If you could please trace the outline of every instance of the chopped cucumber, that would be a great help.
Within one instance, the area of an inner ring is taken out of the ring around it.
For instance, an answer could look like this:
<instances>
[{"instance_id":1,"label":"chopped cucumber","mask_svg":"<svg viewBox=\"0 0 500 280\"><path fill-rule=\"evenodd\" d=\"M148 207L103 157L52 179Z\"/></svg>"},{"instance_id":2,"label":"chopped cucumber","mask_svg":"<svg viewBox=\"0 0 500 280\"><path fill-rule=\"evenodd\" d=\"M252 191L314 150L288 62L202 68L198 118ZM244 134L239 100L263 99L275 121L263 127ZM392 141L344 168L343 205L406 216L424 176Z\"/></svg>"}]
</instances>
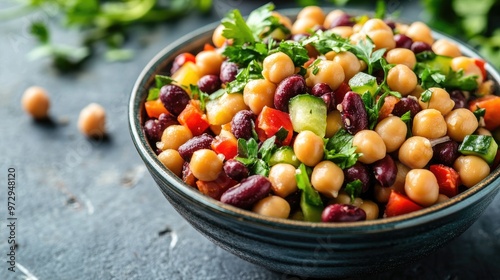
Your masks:
<instances>
[{"instance_id":1,"label":"chopped cucumber","mask_svg":"<svg viewBox=\"0 0 500 280\"><path fill-rule=\"evenodd\" d=\"M363 72L359 72L350 79L348 83L352 91L353 91L359 94L363 94L368 91L370 92L373 97L378 89L378 85L375 77L371 75L367 74Z\"/></svg>"},{"instance_id":2,"label":"chopped cucumber","mask_svg":"<svg viewBox=\"0 0 500 280\"><path fill-rule=\"evenodd\" d=\"M451 67L451 62L453 58L448 56L438 55L433 55L429 56L426 56L424 61L419 59L419 63L420 62L426 65L429 69L436 70L446 75L448 74Z\"/></svg>"},{"instance_id":3,"label":"chopped cucumber","mask_svg":"<svg viewBox=\"0 0 500 280\"><path fill-rule=\"evenodd\" d=\"M271 157L269 161L269 166L273 166L279 163L287 163L292 165L297 168L300 164L300 162L297 158L294 152L292 147L288 146L281 146L281 147L277 149Z\"/></svg>"},{"instance_id":4,"label":"chopped cucumber","mask_svg":"<svg viewBox=\"0 0 500 280\"><path fill-rule=\"evenodd\" d=\"M289 113L294 131L299 132L307 130L311 131L321 137L325 137L326 129L327 107L323 99L309 94L300 94L289 100Z\"/></svg>"},{"instance_id":5,"label":"chopped cucumber","mask_svg":"<svg viewBox=\"0 0 500 280\"><path fill-rule=\"evenodd\" d=\"M459 147L459 152L465 155L473 155L478 156L484 159L488 164L492 164L495 158L498 148L498 146L493 137L488 135L467 135L462 143Z\"/></svg>"}]
</instances>

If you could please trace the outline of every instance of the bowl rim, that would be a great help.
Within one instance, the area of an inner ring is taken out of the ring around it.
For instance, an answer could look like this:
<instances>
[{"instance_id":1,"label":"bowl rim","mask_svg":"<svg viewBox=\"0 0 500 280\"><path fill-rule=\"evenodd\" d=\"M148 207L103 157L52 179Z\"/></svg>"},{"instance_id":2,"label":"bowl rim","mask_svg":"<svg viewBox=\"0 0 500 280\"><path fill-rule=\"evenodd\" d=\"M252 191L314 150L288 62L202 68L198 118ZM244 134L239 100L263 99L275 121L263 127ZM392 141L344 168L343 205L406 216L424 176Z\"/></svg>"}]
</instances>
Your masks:
<instances>
[{"instance_id":1,"label":"bowl rim","mask_svg":"<svg viewBox=\"0 0 500 280\"><path fill-rule=\"evenodd\" d=\"M366 231L375 232L406 228L424 224L440 219L466 208L485 196L489 195L500 187L500 167L496 168L484 179L474 186L453 197L448 200L411 213L388 218L382 218L364 221L340 223L319 223L269 217L223 203L201 193L196 189L186 184L160 162L146 139L141 122L144 111L143 106L147 93L146 85L151 84L155 74L159 74L167 65L166 60L175 53L180 51L187 44L199 41L206 42L207 37L211 38L211 33L221 22L217 21L188 33L166 46L151 59L143 69L135 82L129 99L128 110L129 131L136 149L146 165L160 177L168 182L167 186L172 191L208 209L233 219L249 222L262 226L279 227L283 229L302 231L309 231L313 229L330 232L331 230ZM437 31L432 31L435 39L446 39L458 44L463 55L470 57L484 59L472 47L461 41ZM490 78L497 83L497 92L500 82L500 74L490 63L486 63L485 68ZM281 13L292 17L297 14L300 8L276 10ZM350 13L370 14L371 12L362 10L342 9ZM159 185L160 189L164 187Z\"/></svg>"}]
</instances>

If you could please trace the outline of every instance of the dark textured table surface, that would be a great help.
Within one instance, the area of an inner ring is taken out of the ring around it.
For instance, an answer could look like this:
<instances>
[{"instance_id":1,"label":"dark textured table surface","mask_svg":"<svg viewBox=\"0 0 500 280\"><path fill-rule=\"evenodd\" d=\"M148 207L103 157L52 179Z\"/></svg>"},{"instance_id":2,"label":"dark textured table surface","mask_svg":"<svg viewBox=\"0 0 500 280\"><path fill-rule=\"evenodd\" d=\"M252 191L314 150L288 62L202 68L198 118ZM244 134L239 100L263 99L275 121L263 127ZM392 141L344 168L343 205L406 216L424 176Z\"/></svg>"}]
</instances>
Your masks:
<instances>
[{"instance_id":1,"label":"dark textured table surface","mask_svg":"<svg viewBox=\"0 0 500 280\"><path fill-rule=\"evenodd\" d=\"M210 16L191 15L175 22L152 27L139 27L134 30L128 46L137 50L133 61L110 64L95 56L80 71L72 73L58 73L46 60L28 61L25 54L36 44L26 31L32 19L48 20L47 14L43 13L0 24L0 279L286 279L299 279L269 271L238 258L212 244L182 219L167 202L147 172L130 139L126 117L128 97L134 82L143 67L158 51L178 37L206 24L218 20L230 9L241 8L244 14L266 2L244 3L240 0L216 1ZM497 197L476 223L462 235L435 253L398 270L372 276L371 279L500 279L500 197ZM108 116L107 125L109 136L106 140L90 141L77 131L78 112L90 102L97 102L106 108ZM36 123L21 110L20 101L23 91L31 85L40 85L48 90L52 104L50 112L52 123ZM9 168L15 168L16 184L15 215L16 219L15 238L17 243L15 272L8 271L9 235L7 205L7 174ZM390 8L401 8L402 16L409 20L421 19L417 1L401 3L395 0ZM71 43L76 37L74 33L55 32L55 39ZM291 7L294 3L278 4L278 8Z\"/></svg>"}]
</instances>

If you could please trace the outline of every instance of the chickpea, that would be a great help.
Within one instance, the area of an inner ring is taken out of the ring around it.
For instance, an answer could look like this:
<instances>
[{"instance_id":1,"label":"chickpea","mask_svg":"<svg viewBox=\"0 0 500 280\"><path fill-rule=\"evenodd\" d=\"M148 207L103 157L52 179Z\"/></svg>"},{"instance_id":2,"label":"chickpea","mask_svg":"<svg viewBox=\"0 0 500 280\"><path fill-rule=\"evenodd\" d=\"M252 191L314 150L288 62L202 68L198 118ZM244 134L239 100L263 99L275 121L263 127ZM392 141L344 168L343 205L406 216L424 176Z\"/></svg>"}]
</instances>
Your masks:
<instances>
[{"instance_id":1,"label":"chickpea","mask_svg":"<svg viewBox=\"0 0 500 280\"><path fill-rule=\"evenodd\" d=\"M353 144L356 148L356 153L362 153L361 158L360 156L359 161L366 164L370 164L385 157L386 153L386 147L384 142L382 138L379 134L372 130L362 130L354 135L353 140Z\"/></svg>"},{"instance_id":2,"label":"chickpea","mask_svg":"<svg viewBox=\"0 0 500 280\"><path fill-rule=\"evenodd\" d=\"M375 46L375 50L378 50L384 48L387 50L391 50L391 49L395 48L396 44L392 30L391 31L383 30L375 30L367 33L367 34L372 40Z\"/></svg>"},{"instance_id":3,"label":"chickpea","mask_svg":"<svg viewBox=\"0 0 500 280\"><path fill-rule=\"evenodd\" d=\"M436 204L439 203L444 202L450 199L449 197L443 194L439 194L438 197L437 202L436 200Z\"/></svg>"},{"instance_id":4,"label":"chickpea","mask_svg":"<svg viewBox=\"0 0 500 280\"><path fill-rule=\"evenodd\" d=\"M82 109L79 115L78 122L78 127L81 133L89 137L103 137L105 133L105 129L106 115L105 109L100 105L96 103L91 103Z\"/></svg>"},{"instance_id":5,"label":"chickpea","mask_svg":"<svg viewBox=\"0 0 500 280\"><path fill-rule=\"evenodd\" d=\"M285 219L289 217L291 209L289 204L286 200L281 197L272 195L264 198L259 201L253 206L252 211L259 214L270 217L281 218Z\"/></svg>"},{"instance_id":6,"label":"chickpea","mask_svg":"<svg viewBox=\"0 0 500 280\"><path fill-rule=\"evenodd\" d=\"M199 52L196 56L196 65L198 69L200 77L210 74L219 75L221 66L224 59L221 54L214 50L203 51Z\"/></svg>"},{"instance_id":7,"label":"chickpea","mask_svg":"<svg viewBox=\"0 0 500 280\"><path fill-rule=\"evenodd\" d=\"M344 14L345 14L345 12L341 10L337 9L335 10L333 10L327 14L323 23L323 27L326 29L330 29L333 21Z\"/></svg>"},{"instance_id":8,"label":"chickpea","mask_svg":"<svg viewBox=\"0 0 500 280\"><path fill-rule=\"evenodd\" d=\"M318 70L316 74L313 73L315 67L311 67L307 69L306 78L306 83L308 87L312 87L316 84L321 83L327 83L330 87L333 90L337 89L345 79L345 74L343 69L341 65L335 62L327 60L322 60L316 65Z\"/></svg>"},{"instance_id":9,"label":"chickpea","mask_svg":"<svg viewBox=\"0 0 500 280\"><path fill-rule=\"evenodd\" d=\"M378 218L379 216L379 209L378 205L374 202L370 200L363 200L363 202L359 207L365 211L366 215L366 220L374 220Z\"/></svg>"},{"instance_id":10,"label":"chickpea","mask_svg":"<svg viewBox=\"0 0 500 280\"><path fill-rule=\"evenodd\" d=\"M353 28L350 26L336 26L338 27L331 28L330 31L331 32L336 34L345 39L347 39L352 35L354 34Z\"/></svg>"},{"instance_id":11,"label":"chickpea","mask_svg":"<svg viewBox=\"0 0 500 280\"><path fill-rule=\"evenodd\" d=\"M182 176L182 170L184 162L183 158L182 158L177 150L169 149L162 151L158 156L158 158L162 164L175 174L180 177Z\"/></svg>"},{"instance_id":12,"label":"chickpea","mask_svg":"<svg viewBox=\"0 0 500 280\"><path fill-rule=\"evenodd\" d=\"M390 188L391 188L400 193L404 193L404 186L407 174L411 169L399 161L396 161L397 171L396 179L394 183Z\"/></svg>"},{"instance_id":13,"label":"chickpea","mask_svg":"<svg viewBox=\"0 0 500 280\"><path fill-rule=\"evenodd\" d=\"M424 169L414 169L409 171L406 177L405 186L405 192L408 197L413 201L423 206L429 206L435 204L438 199L439 193L439 186L437 180L435 176L431 171Z\"/></svg>"},{"instance_id":14,"label":"chickpea","mask_svg":"<svg viewBox=\"0 0 500 280\"><path fill-rule=\"evenodd\" d=\"M397 150L402 144L406 140L407 128L406 124L399 117L395 116L390 116L381 120L376 126L374 130L380 135L385 144L386 148L386 152L389 153Z\"/></svg>"},{"instance_id":15,"label":"chickpea","mask_svg":"<svg viewBox=\"0 0 500 280\"><path fill-rule=\"evenodd\" d=\"M394 48L396 49L389 50L386 55L386 59L388 63L393 64L401 64L405 65L410 69L414 69L415 66L417 61L416 62L416 57L414 53L410 50L405 48Z\"/></svg>"},{"instance_id":16,"label":"chickpea","mask_svg":"<svg viewBox=\"0 0 500 280\"><path fill-rule=\"evenodd\" d=\"M223 37L222 33L225 28L221 23L214 31L212 35L212 41L215 47L219 48L223 46L225 43L227 39L224 37Z\"/></svg>"},{"instance_id":17,"label":"chickpea","mask_svg":"<svg viewBox=\"0 0 500 280\"><path fill-rule=\"evenodd\" d=\"M324 153L324 144L322 138L311 131L306 130L301 132L297 135L293 145L293 149L297 159L303 163L308 166L314 166L322 160Z\"/></svg>"},{"instance_id":18,"label":"chickpea","mask_svg":"<svg viewBox=\"0 0 500 280\"><path fill-rule=\"evenodd\" d=\"M243 96L244 103L257 115L260 113L265 106L274 107L274 96L276 88L276 85L269 81L264 79L258 79L256 80L252 80L246 84L244 89Z\"/></svg>"},{"instance_id":19,"label":"chickpea","mask_svg":"<svg viewBox=\"0 0 500 280\"><path fill-rule=\"evenodd\" d=\"M291 19L286 16L282 15L282 14L275 11L274 11L270 13L279 19L279 23L283 24L287 29L291 30L292 28L292 23Z\"/></svg>"},{"instance_id":20,"label":"chickpea","mask_svg":"<svg viewBox=\"0 0 500 280\"><path fill-rule=\"evenodd\" d=\"M223 161L217 154L217 153L210 149L201 149L194 152L191 158L190 163L190 168L194 176L198 179L204 181L212 181L216 180L223 169Z\"/></svg>"},{"instance_id":21,"label":"chickpea","mask_svg":"<svg viewBox=\"0 0 500 280\"><path fill-rule=\"evenodd\" d=\"M338 53L333 57L333 61L339 64L342 68L344 73L345 79L345 80L349 80L350 79L356 74L361 71L360 70L361 66L359 62L359 60L353 53L348 51Z\"/></svg>"},{"instance_id":22,"label":"chickpea","mask_svg":"<svg viewBox=\"0 0 500 280\"><path fill-rule=\"evenodd\" d=\"M388 31L392 32L392 30L383 20L375 18L374 18L367 20L363 25L361 31L361 32L368 33L373 31L382 30Z\"/></svg>"},{"instance_id":23,"label":"chickpea","mask_svg":"<svg viewBox=\"0 0 500 280\"><path fill-rule=\"evenodd\" d=\"M458 142L462 142L466 135L472 134L478 128L479 124L473 112L467 109L463 108L459 108L454 110L453 110L448 114L446 115L445 119L447 126L447 133L449 137Z\"/></svg>"},{"instance_id":24,"label":"chickpea","mask_svg":"<svg viewBox=\"0 0 500 280\"><path fill-rule=\"evenodd\" d=\"M317 20L314 19L309 17L302 17L304 18L299 18L293 23L291 31L292 34L300 34L311 33L311 29L312 31L318 24Z\"/></svg>"},{"instance_id":25,"label":"chickpea","mask_svg":"<svg viewBox=\"0 0 500 280\"><path fill-rule=\"evenodd\" d=\"M462 69L463 71L464 76L473 76L473 75L477 76L476 80L478 85L480 85L483 83L483 79L482 72L479 67L475 64L475 60L474 59L469 57L460 56L458 57L454 57L451 62L451 67L453 71L458 71Z\"/></svg>"},{"instance_id":26,"label":"chickpea","mask_svg":"<svg viewBox=\"0 0 500 280\"><path fill-rule=\"evenodd\" d=\"M438 138L446 135L447 131L447 125L442 113L435 109L424 109L416 114L413 119L412 134L416 136L420 136L432 139Z\"/></svg>"},{"instance_id":27,"label":"chickpea","mask_svg":"<svg viewBox=\"0 0 500 280\"><path fill-rule=\"evenodd\" d=\"M301 10L297 15L297 19L305 18L309 18L315 20L317 24L317 25L321 25L324 21L325 19L325 15L321 7L315 6L308 6L301 9Z\"/></svg>"},{"instance_id":28,"label":"chickpea","mask_svg":"<svg viewBox=\"0 0 500 280\"><path fill-rule=\"evenodd\" d=\"M263 69L262 74L265 79L275 84L277 84L287 77L292 75L295 71L295 67L293 61L289 56L282 52L277 52L266 57L263 62Z\"/></svg>"},{"instance_id":29,"label":"chickpea","mask_svg":"<svg viewBox=\"0 0 500 280\"><path fill-rule=\"evenodd\" d=\"M431 93L430 101L426 102L422 101L422 96L419 97L419 103L422 109L435 109L441 112L442 115L446 115L454 108L455 102L451 98L448 92L441 88L434 87L428 89Z\"/></svg>"},{"instance_id":30,"label":"chickpea","mask_svg":"<svg viewBox=\"0 0 500 280\"><path fill-rule=\"evenodd\" d=\"M417 85L417 77L415 73L407 66L403 64L398 64L389 70L387 78L387 84L391 90L398 91L403 95L407 95L413 91Z\"/></svg>"},{"instance_id":31,"label":"chickpea","mask_svg":"<svg viewBox=\"0 0 500 280\"><path fill-rule=\"evenodd\" d=\"M35 119L43 119L47 118L50 105L50 100L48 95L45 89L41 87L33 86L26 89L22 97L21 102L23 109Z\"/></svg>"},{"instance_id":32,"label":"chickpea","mask_svg":"<svg viewBox=\"0 0 500 280\"><path fill-rule=\"evenodd\" d=\"M414 41L421 41L426 43L432 46L432 45L434 41L431 30L425 23L417 21L411 24L406 31L405 35L409 37Z\"/></svg>"},{"instance_id":33,"label":"chickpea","mask_svg":"<svg viewBox=\"0 0 500 280\"><path fill-rule=\"evenodd\" d=\"M457 57L462 55L460 49L457 44L456 44L445 39L438 39L431 45L432 49L436 54L446 56L453 57Z\"/></svg>"},{"instance_id":34,"label":"chickpea","mask_svg":"<svg viewBox=\"0 0 500 280\"><path fill-rule=\"evenodd\" d=\"M469 188L480 182L482 180L487 177L490 172L490 168L487 162L479 157L471 155L467 155L465 156L460 156L454 161L453 167L459 174L462 184Z\"/></svg>"},{"instance_id":35,"label":"chickpea","mask_svg":"<svg viewBox=\"0 0 500 280\"><path fill-rule=\"evenodd\" d=\"M181 125L171 125L166 128L163 132L162 136L161 141L157 146L163 150L172 149L176 150L183 144L193 137L192 133L188 127Z\"/></svg>"},{"instance_id":36,"label":"chickpea","mask_svg":"<svg viewBox=\"0 0 500 280\"><path fill-rule=\"evenodd\" d=\"M328 138L334 136L342 127L341 113L337 110L333 110L327 114L327 121L326 132L325 136Z\"/></svg>"},{"instance_id":37,"label":"chickpea","mask_svg":"<svg viewBox=\"0 0 500 280\"><path fill-rule=\"evenodd\" d=\"M327 197L336 197L344 181L344 175L343 170L334 163L326 160L319 163L314 167L311 177L311 183L314 188L319 192Z\"/></svg>"},{"instance_id":38,"label":"chickpea","mask_svg":"<svg viewBox=\"0 0 500 280\"><path fill-rule=\"evenodd\" d=\"M297 184L295 176L296 169L293 165L285 163L279 163L273 166L272 166L269 172L268 178L272 185L272 189L273 193L279 196L284 198L291 194L297 190Z\"/></svg>"},{"instance_id":39,"label":"chickpea","mask_svg":"<svg viewBox=\"0 0 500 280\"><path fill-rule=\"evenodd\" d=\"M412 136L405 141L401 146L398 153L399 160L405 165L413 169L423 168L429 162L433 155L432 147L430 142L427 138L419 136Z\"/></svg>"},{"instance_id":40,"label":"chickpea","mask_svg":"<svg viewBox=\"0 0 500 280\"><path fill-rule=\"evenodd\" d=\"M475 132L474 134L480 135L484 135L493 136L493 134L487 129L483 127L479 127Z\"/></svg>"},{"instance_id":41,"label":"chickpea","mask_svg":"<svg viewBox=\"0 0 500 280\"><path fill-rule=\"evenodd\" d=\"M338 194L338 196L330 200L331 203L334 204L350 204L359 207L363 204L363 200L361 198L357 197L352 202L351 196L344 191L342 189Z\"/></svg>"},{"instance_id":42,"label":"chickpea","mask_svg":"<svg viewBox=\"0 0 500 280\"><path fill-rule=\"evenodd\" d=\"M374 185L373 194L374 194L374 198L377 202L382 203L384 204L388 202L391 192L394 188L392 187L384 187L377 183L377 184Z\"/></svg>"}]
</instances>

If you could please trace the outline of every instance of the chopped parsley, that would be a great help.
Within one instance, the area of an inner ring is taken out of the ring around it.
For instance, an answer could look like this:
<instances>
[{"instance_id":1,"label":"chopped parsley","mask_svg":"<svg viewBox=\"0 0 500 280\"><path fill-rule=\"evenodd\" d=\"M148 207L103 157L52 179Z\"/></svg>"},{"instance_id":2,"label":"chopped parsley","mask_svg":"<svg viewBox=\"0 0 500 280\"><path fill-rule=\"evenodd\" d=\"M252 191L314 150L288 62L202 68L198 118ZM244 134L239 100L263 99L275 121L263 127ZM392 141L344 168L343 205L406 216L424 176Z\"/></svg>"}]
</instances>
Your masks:
<instances>
[{"instance_id":1,"label":"chopped parsley","mask_svg":"<svg viewBox=\"0 0 500 280\"><path fill-rule=\"evenodd\" d=\"M341 169L345 169L350 167L354 165L361 154L356 153L356 148L352 146L353 136L348 133L345 129L340 129L335 135L330 138L325 140L325 145L324 149L325 159L333 162L337 164Z\"/></svg>"}]
</instances>

